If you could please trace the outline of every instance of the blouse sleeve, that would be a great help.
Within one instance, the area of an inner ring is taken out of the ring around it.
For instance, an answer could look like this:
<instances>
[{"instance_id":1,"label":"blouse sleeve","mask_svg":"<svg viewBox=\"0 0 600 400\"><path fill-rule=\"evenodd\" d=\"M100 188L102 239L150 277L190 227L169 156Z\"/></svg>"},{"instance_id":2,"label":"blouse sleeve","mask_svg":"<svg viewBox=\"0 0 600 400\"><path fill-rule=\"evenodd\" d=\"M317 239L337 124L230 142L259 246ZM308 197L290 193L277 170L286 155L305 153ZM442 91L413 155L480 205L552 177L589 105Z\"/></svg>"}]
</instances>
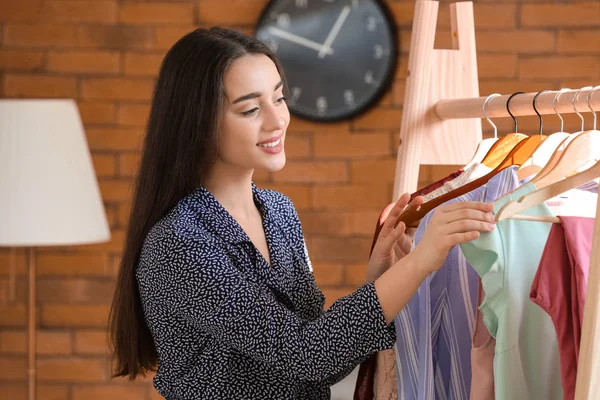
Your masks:
<instances>
[{"instance_id":1,"label":"blouse sleeve","mask_svg":"<svg viewBox=\"0 0 600 400\"><path fill-rule=\"evenodd\" d=\"M224 250L210 244L179 238L176 251L158 255L163 271L154 278L159 280L154 286L165 300L167 306L201 330L252 358L285 372L298 379L320 381L327 380L341 374L366 356L393 346L395 339L394 325L387 325L377 296L372 283L360 288L354 293L340 299L318 318L312 321L303 320L284 306L266 289L248 281L232 263Z\"/></svg>"}]
</instances>

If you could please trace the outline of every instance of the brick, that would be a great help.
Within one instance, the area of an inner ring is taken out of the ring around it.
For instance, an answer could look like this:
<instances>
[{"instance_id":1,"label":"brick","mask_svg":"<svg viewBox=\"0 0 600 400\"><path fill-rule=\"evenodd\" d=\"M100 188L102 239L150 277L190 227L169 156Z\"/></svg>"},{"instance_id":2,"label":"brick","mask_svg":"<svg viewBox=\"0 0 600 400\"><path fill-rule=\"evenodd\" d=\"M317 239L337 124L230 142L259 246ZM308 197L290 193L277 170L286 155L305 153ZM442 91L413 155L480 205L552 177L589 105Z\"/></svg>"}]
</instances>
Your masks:
<instances>
[{"instance_id":1,"label":"brick","mask_svg":"<svg viewBox=\"0 0 600 400\"><path fill-rule=\"evenodd\" d=\"M495 93L508 94L520 91L529 92L534 92L555 87L555 81L550 79L546 80L528 80L506 79L480 79L479 86L480 84L480 96L486 96ZM487 125L487 122L481 121L484 127Z\"/></svg>"},{"instance_id":2,"label":"brick","mask_svg":"<svg viewBox=\"0 0 600 400\"><path fill-rule=\"evenodd\" d=\"M390 141L389 134L385 133L360 133L362 134L339 135L316 135L314 138L314 149L316 157L357 158L385 156L390 154ZM398 119L398 127L400 122Z\"/></svg>"},{"instance_id":3,"label":"brick","mask_svg":"<svg viewBox=\"0 0 600 400\"><path fill-rule=\"evenodd\" d=\"M27 310L25 305L21 304L11 304L7 305L3 304L0 304L0 327L19 327L24 326L26 321L27 315Z\"/></svg>"},{"instance_id":4,"label":"brick","mask_svg":"<svg viewBox=\"0 0 600 400\"><path fill-rule=\"evenodd\" d=\"M393 16L395 23L399 26L405 27L409 27L412 25L414 14L414 2L389 2L389 1L385 3L389 8ZM441 9L445 7L440 7Z\"/></svg>"},{"instance_id":5,"label":"brick","mask_svg":"<svg viewBox=\"0 0 600 400\"><path fill-rule=\"evenodd\" d=\"M36 364L37 370L37 377L39 381L52 382L75 382L79 383L92 382L104 382L108 376L106 362L104 359L88 358L50 358L48 359L38 359Z\"/></svg>"},{"instance_id":6,"label":"brick","mask_svg":"<svg viewBox=\"0 0 600 400\"><path fill-rule=\"evenodd\" d=\"M151 98L154 85L154 81L151 79L112 78L111 78L91 78L82 80L81 89L81 94L84 99L117 100L143 100L147 101Z\"/></svg>"},{"instance_id":7,"label":"brick","mask_svg":"<svg viewBox=\"0 0 600 400\"><path fill-rule=\"evenodd\" d=\"M111 276L111 272L108 262L108 256L105 254L99 254L91 255L76 253L44 253L38 254L37 261L37 271L38 277L52 277L56 276L75 277L94 277Z\"/></svg>"},{"instance_id":8,"label":"brick","mask_svg":"<svg viewBox=\"0 0 600 400\"><path fill-rule=\"evenodd\" d=\"M320 262L317 264L313 263L313 272L318 286L336 285L343 280L343 265L338 263L324 263Z\"/></svg>"},{"instance_id":9,"label":"brick","mask_svg":"<svg viewBox=\"0 0 600 400\"><path fill-rule=\"evenodd\" d=\"M483 79L486 78L514 78L517 70L517 57L513 54L495 54L491 55L478 55L478 65L479 77Z\"/></svg>"},{"instance_id":10,"label":"brick","mask_svg":"<svg viewBox=\"0 0 600 400\"><path fill-rule=\"evenodd\" d=\"M104 180L99 182L100 191L105 202L113 202L130 201L132 194L132 182L123 180Z\"/></svg>"},{"instance_id":11,"label":"brick","mask_svg":"<svg viewBox=\"0 0 600 400\"><path fill-rule=\"evenodd\" d=\"M323 261L332 262L350 262L352 263L364 260L366 262L368 262L371 240L370 238L344 237L336 237L329 235L328 236L314 237L311 241L312 245L309 250L312 258Z\"/></svg>"},{"instance_id":12,"label":"brick","mask_svg":"<svg viewBox=\"0 0 600 400\"><path fill-rule=\"evenodd\" d=\"M142 129L122 128L90 128L85 130L89 146L92 151L99 150L140 150L142 144L144 133Z\"/></svg>"},{"instance_id":13,"label":"brick","mask_svg":"<svg viewBox=\"0 0 600 400\"><path fill-rule=\"evenodd\" d=\"M78 278L64 279L66 278L44 278L38 279L37 290L39 301L43 304L109 304L114 292L114 280L105 280Z\"/></svg>"},{"instance_id":14,"label":"brick","mask_svg":"<svg viewBox=\"0 0 600 400\"><path fill-rule=\"evenodd\" d=\"M107 204L109 205L105 205L105 210L109 227L111 230L117 228L118 226L118 218L117 209L118 209L116 204Z\"/></svg>"},{"instance_id":15,"label":"brick","mask_svg":"<svg viewBox=\"0 0 600 400\"><path fill-rule=\"evenodd\" d=\"M400 81L396 81L392 83L393 97L393 105L398 106L402 106L404 101L405 89L406 91L406 85L404 80Z\"/></svg>"},{"instance_id":16,"label":"brick","mask_svg":"<svg viewBox=\"0 0 600 400\"><path fill-rule=\"evenodd\" d=\"M306 209L310 207L310 192L309 185L291 184L270 184L264 187L267 188L278 191L288 196L292 201L297 209Z\"/></svg>"},{"instance_id":17,"label":"brick","mask_svg":"<svg viewBox=\"0 0 600 400\"><path fill-rule=\"evenodd\" d=\"M71 354L71 333L67 331L38 331L36 339L36 354L41 355L67 355ZM28 337L26 331L5 331L0 333L0 350L2 353L25 354L27 351L27 343Z\"/></svg>"},{"instance_id":18,"label":"brick","mask_svg":"<svg viewBox=\"0 0 600 400\"><path fill-rule=\"evenodd\" d=\"M545 53L554 51L555 43L555 34L549 31L523 30L514 30L502 31L499 30L495 31L485 31L477 32L476 37L477 50L480 54L483 52L495 52L524 53L528 54Z\"/></svg>"},{"instance_id":19,"label":"brick","mask_svg":"<svg viewBox=\"0 0 600 400\"><path fill-rule=\"evenodd\" d=\"M568 4L524 4L521 6L520 25L527 27L548 27L554 29L558 27L600 27L600 2L593 2L579 2Z\"/></svg>"},{"instance_id":20,"label":"brick","mask_svg":"<svg viewBox=\"0 0 600 400\"><path fill-rule=\"evenodd\" d=\"M105 328L106 326L110 306L105 305L44 305L41 306L41 323L43 327L56 328L87 327L92 327Z\"/></svg>"},{"instance_id":21,"label":"brick","mask_svg":"<svg viewBox=\"0 0 600 400\"><path fill-rule=\"evenodd\" d=\"M121 3L119 11L119 22L125 24L189 24L193 23L194 14L193 13L193 4L180 4L158 3L131 3Z\"/></svg>"},{"instance_id":22,"label":"brick","mask_svg":"<svg viewBox=\"0 0 600 400\"><path fill-rule=\"evenodd\" d=\"M511 28L515 27L517 6L514 4L490 4L474 3L474 9L475 29L478 35L480 31L481 31L499 28Z\"/></svg>"},{"instance_id":23,"label":"brick","mask_svg":"<svg viewBox=\"0 0 600 400\"><path fill-rule=\"evenodd\" d=\"M394 80L405 80L408 76L408 56L403 56L405 57L401 57L397 65L394 77Z\"/></svg>"},{"instance_id":24,"label":"brick","mask_svg":"<svg viewBox=\"0 0 600 400\"><path fill-rule=\"evenodd\" d=\"M350 213L349 217L350 227L350 235L365 235L369 237L373 236L375 232L375 227L376 227L379 216L383 210L383 209L377 209L361 210Z\"/></svg>"},{"instance_id":25,"label":"brick","mask_svg":"<svg viewBox=\"0 0 600 400\"><path fill-rule=\"evenodd\" d=\"M119 125L124 126L130 126L145 127L147 122L147 118L149 117L150 107L151 106L147 103L143 104L120 104L118 111L118 117L117 117Z\"/></svg>"},{"instance_id":26,"label":"brick","mask_svg":"<svg viewBox=\"0 0 600 400\"><path fill-rule=\"evenodd\" d=\"M519 76L524 79L533 78L537 79L582 78L595 78L599 77L600 71L600 59L597 57L575 56L566 56L562 57L556 56L549 56L545 57L534 57L521 59L519 66Z\"/></svg>"},{"instance_id":27,"label":"brick","mask_svg":"<svg viewBox=\"0 0 600 400\"><path fill-rule=\"evenodd\" d=\"M311 156L311 135L302 134L298 134L290 135L286 134L285 141L285 151L287 159L302 159L307 158Z\"/></svg>"},{"instance_id":28,"label":"brick","mask_svg":"<svg viewBox=\"0 0 600 400\"><path fill-rule=\"evenodd\" d=\"M67 246L61 247L66 251L91 252L95 254L103 252L120 253L123 251L124 243L124 231L117 229L112 229L111 234L111 239L107 242L87 245Z\"/></svg>"},{"instance_id":29,"label":"brick","mask_svg":"<svg viewBox=\"0 0 600 400\"><path fill-rule=\"evenodd\" d=\"M83 26L79 28L78 38L79 45L85 47L126 50L131 49L150 49L154 44L154 33L151 27L145 27L112 25L92 25L88 26Z\"/></svg>"},{"instance_id":30,"label":"brick","mask_svg":"<svg viewBox=\"0 0 600 400\"><path fill-rule=\"evenodd\" d=\"M325 287L322 291L326 298L325 304L324 308L327 310L332 304L341 298L346 296L352 293L355 289L351 287L339 287L333 288Z\"/></svg>"},{"instance_id":31,"label":"brick","mask_svg":"<svg viewBox=\"0 0 600 400\"><path fill-rule=\"evenodd\" d=\"M391 185L383 183L378 183L374 184L333 185L323 186L317 186L312 189L312 197L311 195L312 205L316 208L344 208L356 210L364 208L382 208L388 204L392 194L390 190Z\"/></svg>"},{"instance_id":32,"label":"brick","mask_svg":"<svg viewBox=\"0 0 600 400\"><path fill-rule=\"evenodd\" d=\"M348 213L323 211L300 211L299 216L302 226L304 234L330 234L343 235L349 233L350 218Z\"/></svg>"},{"instance_id":33,"label":"brick","mask_svg":"<svg viewBox=\"0 0 600 400\"><path fill-rule=\"evenodd\" d=\"M93 154L92 159L94 166L95 172L97 177L113 177L116 173L116 164L114 155L100 154Z\"/></svg>"},{"instance_id":34,"label":"brick","mask_svg":"<svg viewBox=\"0 0 600 400\"><path fill-rule=\"evenodd\" d=\"M0 49L0 70L29 70L42 68L43 63L43 53L38 51L4 49Z\"/></svg>"},{"instance_id":35,"label":"brick","mask_svg":"<svg viewBox=\"0 0 600 400\"><path fill-rule=\"evenodd\" d=\"M154 77L158 75L160 67L164 57L164 53L126 53L124 57L124 73L128 76L145 76Z\"/></svg>"},{"instance_id":36,"label":"brick","mask_svg":"<svg viewBox=\"0 0 600 400\"><path fill-rule=\"evenodd\" d=\"M26 260L25 253L14 248L9 248L1 249L0 247L0 276L4 276L12 274L13 272L17 275L21 275L25 273L26 269Z\"/></svg>"},{"instance_id":37,"label":"brick","mask_svg":"<svg viewBox=\"0 0 600 400\"><path fill-rule=\"evenodd\" d=\"M273 174L274 181L280 183L308 183L313 182L317 183L340 182L348 182L348 168L346 162L336 161L288 161L283 169Z\"/></svg>"},{"instance_id":38,"label":"brick","mask_svg":"<svg viewBox=\"0 0 600 400\"><path fill-rule=\"evenodd\" d=\"M65 385L47 384L38 384L36 387L36 400L70 400L69 393L69 387ZM24 400L28 399L27 392L27 386L26 382L18 383L9 383L5 381L0 386L2 389L2 393L6 399L15 400Z\"/></svg>"},{"instance_id":39,"label":"brick","mask_svg":"<svg viewBox=\"0 0 600 400\"><path fill-rule=\"evenodd\" d=\"M119 203L117 207L118 219L118 226L123 227L127 226L128 224L131 208L131 204L129 203Z\"/></svg>"},{"instance_id":40,"label":"brick","mask_svg":"<svg viewBox=\"0 0 600 400\"><path fill-rule=\"evenodd\" d=\"M597 29L593 30L560 30L558 38L558 51L562 53L581 53L587 55L596 54L600 54L600 30Z\"/></svg>"},{"instance_id":41,"label":"brick","mask_svg":"<svg viewBox=\"0 0 600 400\"><path fill-rule=\"evenodd\" d=\"M98 73L111 74L118 73L120 69L120 58L119 53L115 52L101 51L51 51L48 55L48 61L47 70L53 72L62 72L80 74L91 74Z\"/></svg>"},{"instance_id":42,"label":"brick","mask_svg":"<svg viewBox=\"0 0 600 400\"><path fill-rule=\"evenodd\" d=\"M43 1L41 0L21 0L16 2L6 1L0 2L0 22L11 21L35 21L39 20Z\"/></svg>"},{"instance_id":43,"label":"brick","mask_svg":"<svg viewBox=\"0 0 600 400\"><path fill-rule=\"evenodd\" d=\"M77 98L77 80L74 78L51 76L34 75L26 74L21 75L11 74L4 75L4 94L8 97L51 98Z\"/></svg>"},{"instance_id":44,"label":"brick","mask_svg":"<svg viewBox=\"0 0 600 400\"><path fill-rule=\"evenodd\" d=\"M111 124L116 122L116 112L117 108L114 103L96 102L78 102L79 111L84 125L93 124Z\"/></svg>"},{"instance_id":45,"label":"brick","mask_svg":"<svg viewBox=\"0 0 600 400\"><path fill-rule=\"evenodd\" d=\"M317 134L321 135L326 134L346 134L350 132L350 121L339 121L339 122L323 124L310 121L291 116L291 120L287 131L288 135L305 134Z\"/></svg>"},{"instance_id":46,"label":"brick","mask_svg":"<svg viewBox=\"0 0 600 400\"><path fill-rule=\"evenodd\" d=\"M146 400L149 392L149 386L135 385L128 384L130 385L86 386L77 386L73 387L73 393L72 400L103 400L111 398L114 399L142 400Z\"/></svg>"},{"instance_id":47,"label":"brick","mask_svg":"<svg viewBox=\"0 0 600 400\"><path fill-rule=\"evenodd\" d=\"M197 27L193 25L186 26L155 26L155 34L156 38L155 47L156 49L165 50L170 49L180 38L196 29Z\"/></svg>"},{"instance_id":48,"label":"brick","mask_svg":"<svg viewBox=\"0 0 600 400\"><path fill-rule=\"evenodd\" d=\"M29 25L31 24L7 24L4 29L4 44L8 45L43 48L50 47L76 46L78 42L77 27L73 25L41 24ZM5 2L5 4L13 4L10 2Z\"/></svg>"},{"instance_id":49,"label":"brick","mask_svg":"<svg viewBox=\"0 0 600 400\"><path fill-rule=\"evenodd\" d=\"M364 283L367 272L368 266L368 261L363 263L351 264L344 266L344 277L343 282L347 285L353 287L358 287Z\"/></svg>"},{"instance_id":50,"label":"brick","mask_svg":"<svg viewBox=\"0 0 600 400\"><path fill-rule=\"evenodd\" d=\"M106 330L80 330L75 332L74 347L76 353L88 355L92 354L95 355L103 355L108 353L108 339Z\"/></svg>"},{"instance_id":51,"label":"brick","mask_svg":"<svg viewBox=\"0 0 600 400\"><path fill-rule=\"evenodd\" d=\"M247 25L254 26L262 11L266 4L264 0L230 0L226 1L218 0L204 0L198 3L198 18L200 22L213 25Z\"/></svg>"},{"instance_id":52,"label":"brick","mask_svg":"<svg viewBox=\"0 0 600 400\"><path fill-rule=\"evenodd\" d=\"M26 377L26 361L25 357L17 356L11 357L0 357L0 375L2 378L2 380L24 380Z\"/></svg>"},{"instance_id":53,"label":"brick","mask_svg":"<svg viewBox=\"0 0 600 400\"><path fill-rule=\"evenodd\" d=\"M131 177L136 176L138 168L140 159L140 153L123 153L119 155L118 159L119 171L119 176L124 177Z\"/></svg>"},{"instance_id":54,"label":"brick","mask_svg":"<svg viewBox=\"0 0 600 400\"><path fill-rule=\"evenodd\" d=\"M400 129L401 115L401 110L396 108L376 108L367 113L362 115L353 121L353 127L358 130L373 130L396 129ZM380 139L385 142L383 138ZM374 137L373 139L378 140ZM367 154L368 150L366 150Z\"/></svg>"},{"instance_id":55,"label":"brick","mask_svg":"<svg viewBox=\"0 0 600 400\"><path fill-rule=\"evenodd\" d=\"M49 21L68 22L85 22L112 23L116 22L117 8L117 1L87 1L85 2L73 0L46 0L44 4L44 18Z\"/></svg>"},{"instance_id":56,"label":"brick","mask_svg":"<svg viewBox=\"0 0 600 400\"><path fill-rule=\"evenodd\" d=\"M350 164L351 172L351 178L353 183L369 183L375 180L382 182L393 182L395 177L396 159L390 157L390 158L371 160L373 159L357 160L352 160Z\"/></svg>"}]
</instances>

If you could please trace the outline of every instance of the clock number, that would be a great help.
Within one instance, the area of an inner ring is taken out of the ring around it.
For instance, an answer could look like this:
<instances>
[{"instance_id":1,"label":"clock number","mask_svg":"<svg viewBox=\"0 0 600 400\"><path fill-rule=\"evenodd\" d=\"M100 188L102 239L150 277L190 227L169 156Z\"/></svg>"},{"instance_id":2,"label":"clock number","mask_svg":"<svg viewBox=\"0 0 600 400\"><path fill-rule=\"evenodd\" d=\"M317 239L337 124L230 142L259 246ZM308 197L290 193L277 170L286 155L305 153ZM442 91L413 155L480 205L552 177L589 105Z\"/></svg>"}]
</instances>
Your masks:
<instances>
[{"instance_id":1,"label":"clock number","mask_svg":"<svg viewBox=\"0 0 600 400\"><path fill-rule=\"evenodd\" d=\"M371 16L370 15L367 19L366 23L366 27L368 31L375 31L375 30L377 26L377 20L375 17Z\"/></svg>"},{"instance_id":2,"label":"clock number","mask_svg":"<svg viewBox=\"0 0 600 400\"><path fill-rule=\"evenodd\" d=\"M353 108L355 105L355 99L354 94L352 90L345 90L344 93L344 101L347 106L351 108Z\"/></svg>"},{"instance_id":3,"label":"clock number","mask_svg":"<svg viewBox=\"0 0 600 400\"><path fill-rule=\"evenodd\" d=\"M295 4L297 8L307 8L308 4L308 0L295 0Z\"/></svg>"},{"instance_id":4,"label":"clock number","mask_svg":"<svg viewBox=\"0 0 600 400\"><path fill-rule=\"evenodd\" d=\"M292 105L296 103L299 98L301 94L301 88L297 87L293 87L291 90L291 97L289 101Z\"/></svg>"},{"instance_id":5,"label":"clock number","mask_svg":"<svg viewBox=\"0 0 600 400\"><path fill-rule=\"evenodd\" d=\"M327 101L325 97L322 96L318 98L317 97L316 106L319 113L319 114L323 114L326 112L327 108Z\"/></svg>"},{"instance_id":6,"label":"clock number","mask_svg":"<svg viewBox=\"0 0 600 400\"><path fill-rule=\"evenodd\" d=\"M275 53L277 52L278 48L278 42L272 39L268 39L267 44L270 49Z\"/></svg>"},{"instance_id":7,"label":"clock number","mask_svg":"<svg viewBox=\"0 0 600 400\"><path fill-rule=\"evenodd\" d=\"M285 13L283 13L277 16L277 25L278 25L283 28L288 28L290 25L290 18L289 14Z\"/></svg>"},{"instance_id":8,"label":"clock number","mask_svg":"<svg viewBox=\"0 0 600 400\"><path fill-rule=\"evenodd\" d=\"M352 0L352 8L358 8L359 6L359 0Z\"/></svg>"},{"instance_id":9,"label":"clock number","mask_svg":"<svg viewBox=\"0 0 600 400\"><path fill-rule=\"evenodd\" d=\"M374 58L376 59L380 59L382 58L384 54L384 50L382 45L376 44L374 47Z\"/></svg>"},{"instance_id":10,"label":"clock number","mask_svg":"<svg viewBox=\"0 0 600 400\"><path fill-rule=\"evenodd\" d=\"M371 70L367 70L367 71L364 78L365 83L370 84L376 83L373 77L373 73Z\"/></svg>"}]
</instances>

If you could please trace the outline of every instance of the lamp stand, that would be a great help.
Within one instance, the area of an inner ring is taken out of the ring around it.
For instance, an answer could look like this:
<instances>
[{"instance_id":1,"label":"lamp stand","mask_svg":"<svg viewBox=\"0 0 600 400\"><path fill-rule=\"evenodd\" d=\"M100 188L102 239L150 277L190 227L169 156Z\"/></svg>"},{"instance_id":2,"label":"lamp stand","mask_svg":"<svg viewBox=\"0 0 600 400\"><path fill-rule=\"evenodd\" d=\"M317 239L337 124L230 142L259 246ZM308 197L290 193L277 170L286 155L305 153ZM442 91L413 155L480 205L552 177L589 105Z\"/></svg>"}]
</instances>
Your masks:
<instances>
[{"instance_id":1,"label":"lamp stand","mask_svg":"<svg viewBox=\"0 0 600 400\"><path fill-rule=\"evenodd\" d=\"M28 297L29 295L28 306L28 400L36 400L36 264L35 247L28 247L27 251L29 282Z\"/></svg>"}]
</instances>

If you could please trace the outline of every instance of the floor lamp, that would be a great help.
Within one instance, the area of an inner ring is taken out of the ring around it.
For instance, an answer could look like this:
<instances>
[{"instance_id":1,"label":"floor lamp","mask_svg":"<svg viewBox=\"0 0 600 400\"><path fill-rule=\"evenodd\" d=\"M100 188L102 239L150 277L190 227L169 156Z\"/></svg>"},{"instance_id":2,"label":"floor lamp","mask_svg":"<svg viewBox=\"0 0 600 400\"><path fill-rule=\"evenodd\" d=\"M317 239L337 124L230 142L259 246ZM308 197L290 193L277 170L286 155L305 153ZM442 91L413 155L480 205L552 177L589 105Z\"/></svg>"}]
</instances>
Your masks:
<instances>
[{"instance_id":1,"label":"floor lamp","mask_svg":"<svg viewBox=\"0 0 600 400\"><path fill-rule=\"evenodd\" d=\"M28 400L35 400L36 360L36 273L35 248L41 246L56 246L98 243L110 241L110 232L83 127L76 104L72 99L31 100L19 99L2 99L0 103L0 247L22 247L27 250L29 287L28 314Z\"/></svg>"}]
</instances>

